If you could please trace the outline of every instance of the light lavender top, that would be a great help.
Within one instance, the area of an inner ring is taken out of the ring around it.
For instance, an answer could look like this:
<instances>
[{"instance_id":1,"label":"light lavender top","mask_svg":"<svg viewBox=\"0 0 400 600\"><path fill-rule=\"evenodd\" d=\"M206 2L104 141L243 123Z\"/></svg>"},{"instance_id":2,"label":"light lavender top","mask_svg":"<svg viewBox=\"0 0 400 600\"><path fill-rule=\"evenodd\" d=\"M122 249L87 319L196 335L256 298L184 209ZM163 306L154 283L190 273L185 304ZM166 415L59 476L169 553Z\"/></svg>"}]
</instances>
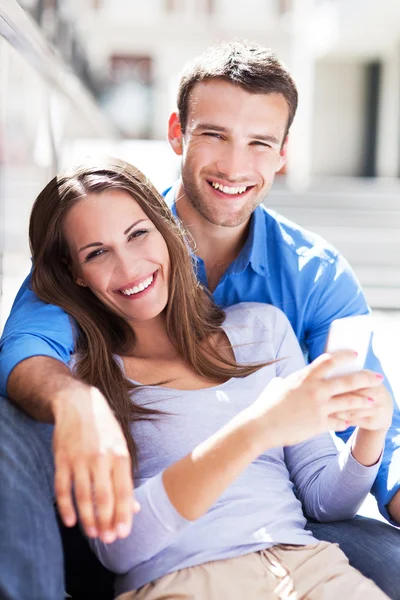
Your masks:
<instances>
[{"instance_id":1,"label":"light lavender top","mask_svg":"<svg viewBox=\"0 0 400 600\"><path fill-rule=\"evenodd\" d=\"M201 442L213 434L239 412L254 401L272 378L287 375L305 366L298 342L285 315L273 306L255 303L244 303L226 308L226 319L223 326L232 344L237 362L243 363L282 359L247 377L231 379L223 384L202 390L185 391L146 386L137 393L136 401L169 413L154 420L135 423L131 428L139 450L139 475L136 481L136 495L142 510L135 516L132 531L128 538L107 545L98 540L91 541L92 547L105 567L117 573L116 593L121 593L138 588L168 573L210 561L234 557L281 543L305 545L318 541L304 527L306 522L302 507L309 516L321 522L352 518L369 492L379 468L379 463L371 467L364 467L353 458L348 444L339 454L329 432L292 447L277 447L267 451L249 465L204 516L192 522L180 516L169 500L162 482L162 471L189 453Z\"/></svg>"}]
</instances>

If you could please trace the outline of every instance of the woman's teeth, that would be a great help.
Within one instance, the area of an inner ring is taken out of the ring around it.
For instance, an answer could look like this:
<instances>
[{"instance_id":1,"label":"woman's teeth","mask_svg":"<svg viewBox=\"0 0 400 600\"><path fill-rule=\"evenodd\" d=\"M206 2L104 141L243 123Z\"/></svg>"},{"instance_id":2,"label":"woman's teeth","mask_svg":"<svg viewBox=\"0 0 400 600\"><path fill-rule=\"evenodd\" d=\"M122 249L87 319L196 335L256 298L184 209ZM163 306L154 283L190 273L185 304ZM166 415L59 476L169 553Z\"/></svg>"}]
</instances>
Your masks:
<instances>
[{"instance_id":1,"label":"woman's teeth","mask_svg":"<svg viewBox=\"0 0 400 600\"><path fill-rule=\"evenodd\" d=\"M124 290L120 290L123 295L131 296L130 295L139 293L151 285L152 281L153 283L154 276L152 275L137 286L135 286L132 288Z\"/></svg>"},{"instance_id":2,"label":"woman's teeth","mask_svg":"<svg viewBox=\"0 0 400 600\"><path fill-rule=\"evenodd\" d=\"M219 189L221 191L227 194L235 195L236 194L240 194L244 193L247 189L247 186L233 187L224 186L224 185L215 182L211 182L212 187L217 190Z\"/></svg>"}]
</instances>

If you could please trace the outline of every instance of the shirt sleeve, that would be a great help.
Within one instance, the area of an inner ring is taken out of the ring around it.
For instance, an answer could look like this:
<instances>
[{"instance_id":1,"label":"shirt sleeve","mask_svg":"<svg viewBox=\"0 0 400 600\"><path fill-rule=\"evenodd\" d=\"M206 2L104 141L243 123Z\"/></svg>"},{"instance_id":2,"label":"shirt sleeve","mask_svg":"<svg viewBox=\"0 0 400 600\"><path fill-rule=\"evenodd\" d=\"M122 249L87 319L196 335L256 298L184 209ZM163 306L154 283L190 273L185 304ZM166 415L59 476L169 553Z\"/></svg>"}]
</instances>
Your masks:
<instances>
[{"instance_id":1,"label":"shirt sleeve","mask_svg":"<svg viewBox=\"0 0 400 600\"><path fill-rule=\"evenodd\" d=\"M320 277L314 302L310 306L306 320L305 343L311 361L324 352L327 337L330 323L335 319L358 314L368 314L370 310L360 285L352 269L345 259L339 254L334 261L326 266L324 275ZM384 383L392 396L394 404L394 411L392 423L386 438L384 453L379 471L372 489L382 515L389 521L396 525L390 518L387 508L388 503L400 488L400 410L393 396L392 390L383 370L380 362L373 349L373 340L370 346L365 367L385 376ZM344 432L336 433L345 443L352 433L353 427Z\"/></svg>"},{"instance_id":2,"label":"shirt sleeve","mask_svg":"<svg viewBox=\"0 0 400 600\"><path fill-rule=\"evenodd\" d=\"M330 434L325 433L297 445L284 448L285 460L295 487L296 493L303 505L305 511L308 516L321 522L350 519L356 515L361 505L370 491L379 469L381 458L375 465L366 467L358 462L351 454L351 440L338 452Z\"/></svg>"},{"instance_id":3,"label":"shirt sleeve","mask_svg":"<svg viewBox=\"0 0 400 600\"><path fill-rule=\"evenodd\" d=\"M0 394L6 396L7 383L10 373L18 363L30 357L39 355L51 357L68 364L74 347L72 324L67 314L60 308L40 301L30 287L30 274L22 285L13 304L10 315L6 323L0 342L1 357L0 362Z\"/></svg>"},{"instance_id":4,"label":"shirt sleeve","mask_svg":"<svg viewBox=\"0 0 400 600\"><path fill-rule=\"evenodd\" d=\"M179 514L169 499L164 487L162 477L163 473L159 473L135 489L135 497L141 505L140 511L135 515L132 529L130 535L126 538L117 540L111 544L107 544L98 539L89 539L89 544L104 566L113 572L121 574L127 572L136 566L149 560L171 544L178 534L191 523Z\"/></svg>"}]
</instances>

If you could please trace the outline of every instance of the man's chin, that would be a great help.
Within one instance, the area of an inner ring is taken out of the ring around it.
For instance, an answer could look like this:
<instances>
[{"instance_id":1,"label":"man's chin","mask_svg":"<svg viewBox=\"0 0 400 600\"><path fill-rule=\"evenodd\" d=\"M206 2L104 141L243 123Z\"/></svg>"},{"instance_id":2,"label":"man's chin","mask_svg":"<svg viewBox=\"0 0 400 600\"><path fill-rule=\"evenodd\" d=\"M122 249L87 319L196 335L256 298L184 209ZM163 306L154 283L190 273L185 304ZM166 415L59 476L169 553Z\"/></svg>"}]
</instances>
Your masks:
<instances>
[{"instance_id":1,"label":"man's chin","mask_svg":"<svg viewBox=\"0 0 400 600\"><path fill-rule=\"evenodd\" d=\"M238 227L242 225L248 221L251 215L247 214L239 213L235 214L229 213L231 214L215 215L210 215L206 217L208 221L214 225L222 227L231 228Z\"/></svg>"}]
</instances>

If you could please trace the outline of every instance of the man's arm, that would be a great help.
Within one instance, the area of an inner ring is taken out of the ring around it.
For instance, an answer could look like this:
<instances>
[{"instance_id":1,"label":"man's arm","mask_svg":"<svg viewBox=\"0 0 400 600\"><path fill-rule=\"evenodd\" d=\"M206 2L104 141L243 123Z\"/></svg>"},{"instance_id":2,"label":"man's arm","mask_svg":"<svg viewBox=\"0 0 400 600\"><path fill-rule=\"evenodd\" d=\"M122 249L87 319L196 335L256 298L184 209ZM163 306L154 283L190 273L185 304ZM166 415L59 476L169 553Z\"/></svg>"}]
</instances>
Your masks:
<instances>
[{"instance_id":1,"label":"man's arm","mask_svg":"<svg viewBox=\"0 0 400 600\"><path fill-rule=\"evenodd\" d=\"M15 300L0 341L0 395L7 395L9 376L20 363L31 357L43 356L61 361L60 367L69 361L74 349L73 331L69 317L61 308L41 302L30 288L30 276L28 276L21 287ZM18 391L14 389L12 400L33 416L40 419L37 415L37 407L33 409L32 403L40 404L44 396L37 396L29 382L30 376L35 377L35 368L42 364L44 369L51 369L50 365L55 365L55 360L48 362L32 363L28 370L24 367L24 376L28 377L26 384L28 388L28 394L23 393L23 384L20 377L16 374L19 380ZM32 401L28 398L31 393ZM68 371L66 366L64 372Z\"/></svg>"},{"instance_id":2,"label":"man's arm","mask_svg":"<svg viewBox=\"0 0 400 600\"><path fill-rule=\"evenodd\" d=\"M41 422L54 423L54 412L57 398L63 391L72 393L85 385L74 377L67 366L58 360L45 356L33 356L18 363L11 372L8 378L7 389L7 396L32 417Z\"/></svg>"},{"instance_id":3,"label":"man's arm","mask_svg":"<svg viewBox=\"0 0 400 600\"><path fill-rule=\"evenodd\" d=\"M324 352L327 337L330 324L334 319L360 314L366 314L370 311L360 285L353 271L345 259L340 254L336 261L326 267L324 276L319 279L314 291L314 302L310 304L307 316L305 336L305 342L308 349L310 362ZM392 425L387 434L383 459L375 482L372 491L377 500L380 512L388 520L397 525L400 523L400 410L394 398L394 411ZM383 382L393 397L393 392L371 343L366 363L366 368L382 374L385 378ZM344 441L348 440L353 430L348 430L338 434Z\"/></svg>"}]
</instances>

